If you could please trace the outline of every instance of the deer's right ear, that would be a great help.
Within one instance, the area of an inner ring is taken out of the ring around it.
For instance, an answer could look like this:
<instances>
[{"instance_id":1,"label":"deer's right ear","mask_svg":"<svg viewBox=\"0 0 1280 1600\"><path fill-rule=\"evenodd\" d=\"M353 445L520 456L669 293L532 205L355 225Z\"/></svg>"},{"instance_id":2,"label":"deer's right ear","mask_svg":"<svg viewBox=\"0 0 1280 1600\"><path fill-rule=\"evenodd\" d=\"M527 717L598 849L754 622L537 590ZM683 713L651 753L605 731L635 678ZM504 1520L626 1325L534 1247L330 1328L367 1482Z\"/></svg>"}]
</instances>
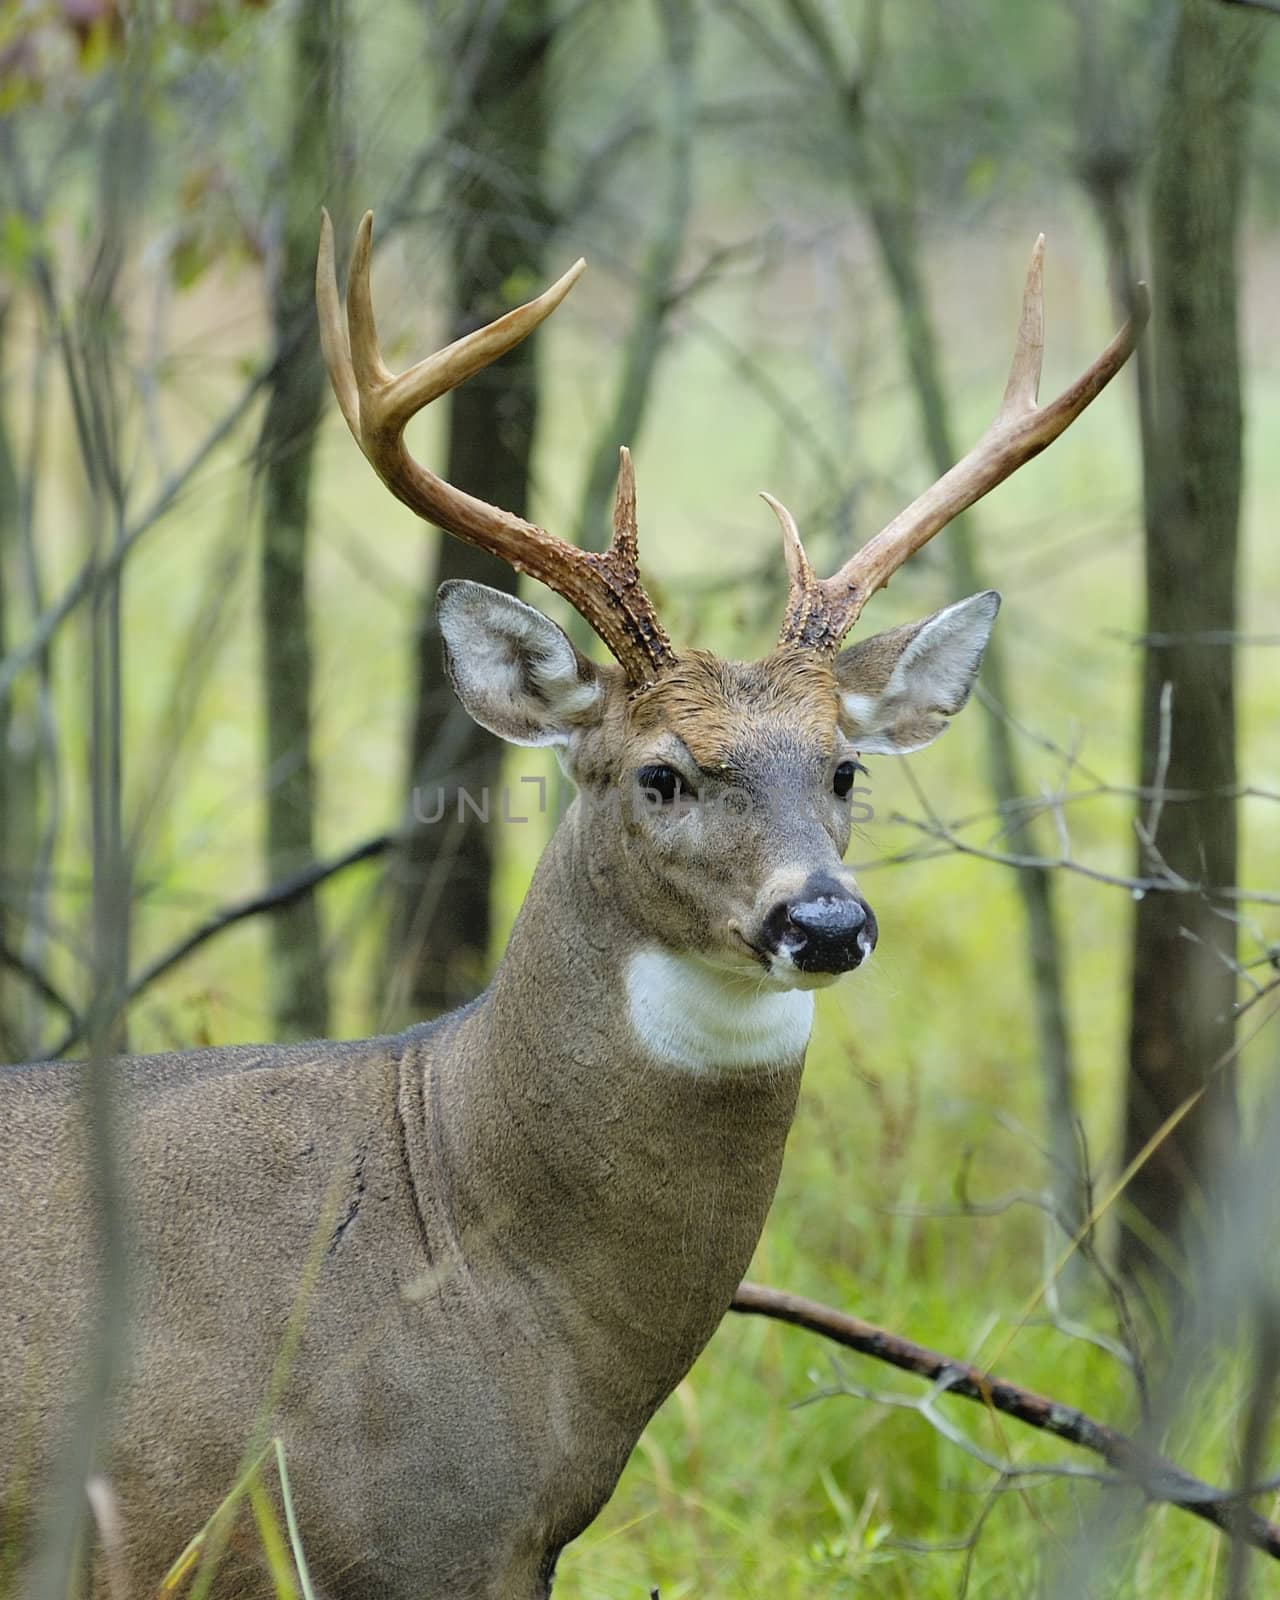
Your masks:
<instances>
[{"instance_id":1,"label":"deer's right ear","mask_svg":"<svg viewBox=\"0 0 1280 1600\"><path fill-rule=\"evenodd\" d=\"M605 688L602 670L580 653L561 628L532 607L503 592L463 579L442 583L437 595L437 614L444 645L446 670L455 691L466 712L483 727L516 745L569 745L575 733L594 725L603 713Z\"/></svg>"}]
</instances>

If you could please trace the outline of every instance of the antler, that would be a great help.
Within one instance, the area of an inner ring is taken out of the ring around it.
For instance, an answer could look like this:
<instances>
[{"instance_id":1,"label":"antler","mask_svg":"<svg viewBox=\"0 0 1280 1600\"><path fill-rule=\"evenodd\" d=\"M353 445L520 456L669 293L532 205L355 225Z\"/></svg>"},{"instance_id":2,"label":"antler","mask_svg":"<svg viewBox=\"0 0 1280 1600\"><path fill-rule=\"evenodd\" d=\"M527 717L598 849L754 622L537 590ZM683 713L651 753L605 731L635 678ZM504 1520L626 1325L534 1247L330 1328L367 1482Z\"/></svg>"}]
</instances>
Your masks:
<instances>
[{"instance_id":1,"label":"antler","mask_svg":"<svg viewBox=\"0 0 1280 1600\"><path fill-rule=\"evenodd\" d=\"M1087 371L1047 406L1037 406L1043 351L1043 235L1038 236L1028 271L1017 340L1005 394L998 416L972 450L865 545L832 578L818 580L807 560L793 516L771 496L763 496L781 523L789 577L789 598L779 643L834 653L857 619L865 603L909 557L959 513L970 506L1055 440L1115 376L1132 352L1150 311L1145 286L1139 285L1136 312Z\"/></svg>"},{"instance_id":2,"label":"antler","mask_svg":"<svg viewBox=\"0 0 1280 1600\"><path fill-rule=\"evenodd\" d=\"M635 684L651 683L676 656L638 577L634 479L629 453L622 449L612 542L603 554L584 551L516 515L463 492L420 465L409 455L402 436L407 422L422 408L517 345L557 308L585 269L581 259L543 294L395 376L383 362L377 336L369 283L372 213L367 211L358 229L348 277L346 327L343 322L336 276L332 224L323 212L316 279L321 345L334 392L353 436L381 479L402 502L443 530L500 557L517 570L537 578L568 601L600 637Z\"/></svg>"}]
</instances>

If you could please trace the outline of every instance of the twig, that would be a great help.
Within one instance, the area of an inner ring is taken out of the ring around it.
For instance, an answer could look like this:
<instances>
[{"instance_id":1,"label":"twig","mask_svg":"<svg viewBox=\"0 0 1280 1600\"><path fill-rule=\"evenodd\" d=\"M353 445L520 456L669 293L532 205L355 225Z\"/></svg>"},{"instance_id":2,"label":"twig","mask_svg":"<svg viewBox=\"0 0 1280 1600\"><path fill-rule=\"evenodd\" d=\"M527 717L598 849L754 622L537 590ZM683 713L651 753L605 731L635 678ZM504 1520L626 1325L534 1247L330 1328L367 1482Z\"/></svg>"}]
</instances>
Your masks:
<instances>
[{"instance_id":1,"label":"twig","mask_svg":"<svg viewBox=\"0 0 1280 1600\"><path fill-rule=\"evenodd\" d=\"M19 675L41 656L67 617L95 592L100 584L118 575L134 546L164 515L212 454L234 431L272 374L273 365L263 365L247 380L240 393L188 457L185 463L166 478L142 512L124 529L118 542L97 565L84 565L59 598L38 619L28 639L0 663L0 698L6 697Z\"/></svg>"},{"instance_id":2,"label":"twig","mask_svg":"<svg viewBox=\"0 0 1280 1600\"><path fill-rule=\"evenodd\" d=\"M1185 1510L1280 1561L1280 1528L1243 1504L1244 1492L1224 1492L1201 1480L1126 1435L1071 1407L941 1354L835 1308L765 1286L743 1282L730 1307L739 1313L762 1315L806 1329L840 1345L937 1383L946 1382L946 1392L984 1405L1102 1457L1116 1471L1140 1488L1148 1499Z\"/></svg>"},{"instance_id":3,"label":"twig","mask_svg":"<svg viewBox=\"0 0 1280 1600\"><path fill-rule=\"evenodd\" d=\"M1280 15L1280 0L1220 0L1220 3L1239 6L1248 9L1263 11L1275 15Z\"/></svg>"},{"instance_id":4,"label":"twig","mask_svg":"<svg viewBox=\"0 0 1280 1600\"><path fill-rule=\"evenodd\" d=\"M1163 631L1136 634L1116 629L1103 629L1100 636L1115 639L1134 646L1155 646L1164 647L1181 644L1216 646L1228 648L1259 647L1280 647L1280 634L1251 634L1228 629L1202 629L1173 632Z\"/></svg>"},{"instance_id":5,"label":"twig","mask_svg":"<svg viewBox=\"0 0 1280 1600\"><path fill-rule=\"evenodd\" d=\"M954 852L1001 865L1016 867L1030 866L1068 871L1093 881L1145 894L1151 892L1213 897L1237 903L1280 906L1280 892L1241 886L1215 886L1211 889L1174 871L1161 861L1159 873L1143 879L1098 869L1071 858L1036 855L986 848L961 837L935 811L908 767L907 777L926 815L922 819L895 812L890 815L889 821L911 828ZM873 864L887 865L909 860L927 859L931 853L909 851L871 863L857 863L860 871Z\"/></svg>"},{"instance_id":6,"label":"twig","mask_svg":"<svg viewBox=\"0 0 1280 1600\"><path fill-rule=\"evenodd\" d=\"M249 897L229 903L210 915L182 939L152 961L131 979L125 991L125 1002L129 1003L207 942L236 924L254 916L289 905L309 893L317 886L353 866L378 857L391 848L398 835L388 830L364 840L337 856L313 863ZM42 1059L55 1060L81 1041L84 1031L84 1023L78 1020Z\"/></svg>"},{"instance_id":7,"label":"twig","mask_svg":"<svg viewBox=\"0 0 1280 1600\"><path fill-rule=\"evenodd\" d=\"M16 973L50 1005L61 1012L76 1029L84 1027L74 1008L38 967L0 938L0 964Z\"/></svg>"},{"instance_id":8,"label":"twig","mask_svg":"<svg viewBox=\"0 0 1280 1600\"><path fill-rule=\"evenodd\" d=\"M1174 684L1168 679L1161 686L1159 709L1159 732L1155 770L1151 787L1153 791L1145 824L1135 815L1133 825L1143 847L1145 857L1150 865L1156 851L1156 839L1163 807L1172 747L1172 707Z\"/></svg>"}]
</instances>

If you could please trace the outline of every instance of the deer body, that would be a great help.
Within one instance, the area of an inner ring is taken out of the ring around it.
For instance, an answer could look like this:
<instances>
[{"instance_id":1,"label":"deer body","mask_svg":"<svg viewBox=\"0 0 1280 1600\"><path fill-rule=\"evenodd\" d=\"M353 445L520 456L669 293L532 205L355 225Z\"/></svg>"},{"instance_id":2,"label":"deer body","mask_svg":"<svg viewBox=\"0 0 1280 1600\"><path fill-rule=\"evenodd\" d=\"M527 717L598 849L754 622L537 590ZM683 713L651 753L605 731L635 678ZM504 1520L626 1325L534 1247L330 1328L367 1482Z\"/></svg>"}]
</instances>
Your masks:
<instances>
[{"instance_id":1,"label":"deer body","mask_svg":"<svg viewBox=\"0 0 1280 1600\"><path fill-rule=\"evenodd\" d=\"M546 1592L557 1551L599 1511L644 1425L710 1337L747 1265L773 1194L800 1075L798 1053L757 1072L695 1070L651 1054L618 1005L628 960L645 946L583 877L568 871L578 819L571 813L546 855L494 986L475 1006L395 1039L134 1059L122 1074L134 1216L136 1335L104 1469L124 1511L129 1567L139 1593L148 1593L230 1486L265 1413L291 1318L301 1316L301 1335L267 1428L282 1435L315 1581L330 1595L533 1598ZM72 1186L37 1214L17 1205L1 1224L12 1285L41 1283L49 1293L9 1293L0 1310L0 1393L29 1401L3 1407L0 1461L17 1462L34 1420L66 1419L91 1311L90 1239L74 1225L91 1210ZM74 1069L29 1067L5 1082L5 1201L41 1191L48 1168L76 1172ZM222 1583L229 1593L262 1592L266 1574L231 1554ZM45 1468L58 1429L40 1439Z\"/></svg>"},{"instance_id":2,"label":"deer body","mask_svg":"<svg viewBox=\"0 0 1280 1600\"><path fill-rule=\"evenodd\" d=\"M548 1592L557 1554L602 1507L646 1422L692 1364L726 1310L763 1227L794 1109L815 990L863 963L876 943L876 921L844 864L858 751L907 753L931 742L967 701L999 603L992 591L842 649L863 602L921 542L1065 428L1123 362L1137 332L1130 328L1055 403L1038 411L1039 253L1034 258L1006 402L986 440L830 579L818 580L781 505L790 594L778 648L750 665L672 648L638 579L634 486L624 450L612 545L592 556L441 481L407 455L402 432L411 414L525 336L568 293L578 268L542 297L397 377L384 368L372 323L368 218L356 242L343 327L326 220L318 279L322 340L338 402L363 451L396 494L448 531L493 550L569 598L608 646L617 664L590 662L555 624L517 599L467 582L442 586L438 612L453 688L478 723L514 743L555 746L579 793L545 853L493 984L472 1006L393 1039L207 1051L117 1062L131 1303L127 1373L112 1398L98 1463L121 1514L112 1560L124 1563L131 1594L148 1594L225 1496L254 1446L282 1437L308 1562L323 1593L360 1600L538 1600ZM74 1429L95 1300L95 1256L75 1068L38 1066L0 1071L0 1557L7 1562L44 1517L59 1444ZM242 1515L213 1581L216 1595L254 1597L271 1592L253 1529Z\"/></svg>"}]
</instances>

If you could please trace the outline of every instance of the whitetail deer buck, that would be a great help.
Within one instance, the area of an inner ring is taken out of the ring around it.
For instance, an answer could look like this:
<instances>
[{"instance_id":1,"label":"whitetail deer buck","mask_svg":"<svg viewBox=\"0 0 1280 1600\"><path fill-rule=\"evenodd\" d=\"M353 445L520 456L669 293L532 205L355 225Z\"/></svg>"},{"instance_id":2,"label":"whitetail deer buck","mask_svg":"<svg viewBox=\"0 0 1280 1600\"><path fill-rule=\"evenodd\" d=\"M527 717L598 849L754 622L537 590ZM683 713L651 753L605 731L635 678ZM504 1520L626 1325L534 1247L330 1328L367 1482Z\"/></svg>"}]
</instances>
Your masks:
<instances>
[{"instance_id":1,"label":"whitetail deer buck","mask_svg":"<svg viewBox=\"0 0 1280 1600\"><path fill-rule=\"evenodd\" d=\"M1035 404L1041 359L1041 245L1033 255L1011 374L1000 415L975 449L827 580L815 577L788 511L770 499L782 528L790 591L778 646L749 665L673 649L638 578L633 473L623 452L613 540L606 554L587 553L442 481L408 455L402 432L414 413L526 337L569 293L581 262L540 298L395 377L380 359L369 288L370 216L356 238L343 326L326 217L317 277L323 347L335 393L352 433L386 486L432 524L497 554L570 600L617 660L596 666L530 605L469 582L442 587L438 605L451 680L470 715L504 739L557 746L579 792L543 857L493 983L473 1005L392 1039L203 1051L119 1062L133 1275L131 1364L113 1403L101 1467L117 1502L130 1594L147 1595L233 1483L255 1430L282 1435L311 1573L323 1594L365 1600L530 1600L548 1593L558 1554L600 1511L644 1426L715 1331L754 1249L776 1184L810 1028L813 990L861 964L876 943L876 922L843 863L857 753L914 751L932 740L966 701L999 604L991 591L842 650L866 599L941 526L1058 436L1126 361L1138 331L1128 326L1078 381L1044 409ZM74 1067L11 1068L3 1079L0 1316L0 1494L9 1496L0 1571L35 1525L60 1442L73 1424L93 1300L93 1246ZM250 1597L270 1592L250 1526L234 1528L214 1593Z\"/></svg>"}]
</instances>

